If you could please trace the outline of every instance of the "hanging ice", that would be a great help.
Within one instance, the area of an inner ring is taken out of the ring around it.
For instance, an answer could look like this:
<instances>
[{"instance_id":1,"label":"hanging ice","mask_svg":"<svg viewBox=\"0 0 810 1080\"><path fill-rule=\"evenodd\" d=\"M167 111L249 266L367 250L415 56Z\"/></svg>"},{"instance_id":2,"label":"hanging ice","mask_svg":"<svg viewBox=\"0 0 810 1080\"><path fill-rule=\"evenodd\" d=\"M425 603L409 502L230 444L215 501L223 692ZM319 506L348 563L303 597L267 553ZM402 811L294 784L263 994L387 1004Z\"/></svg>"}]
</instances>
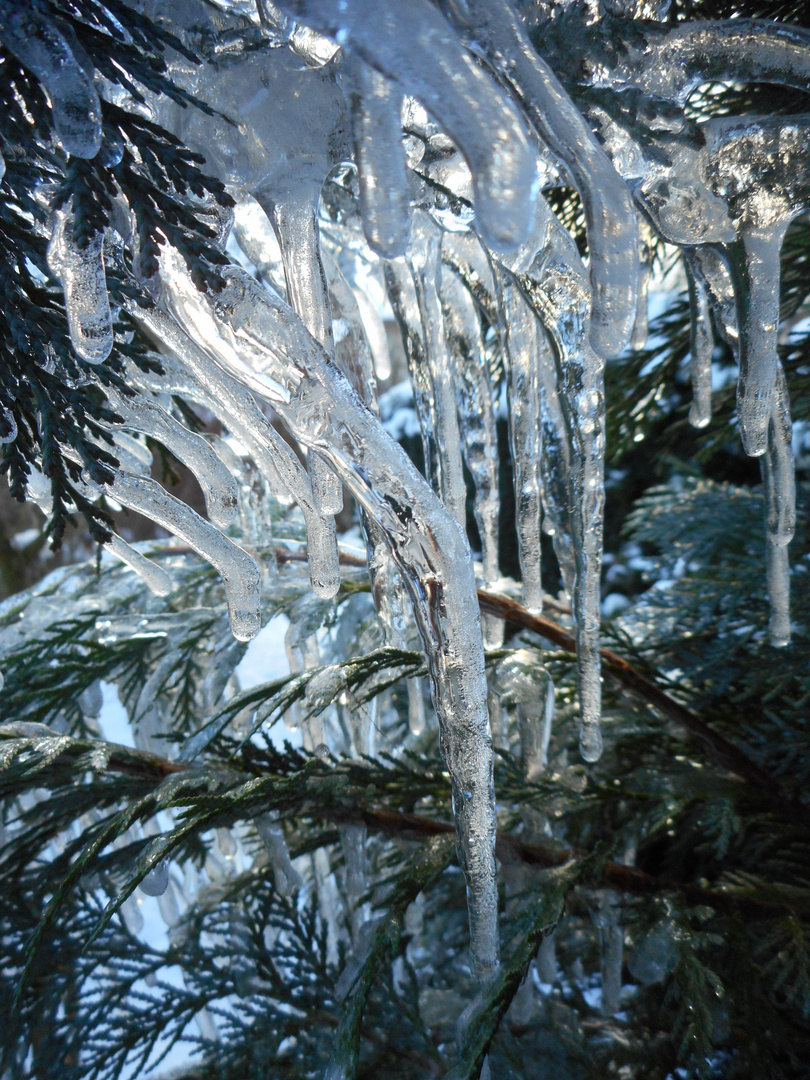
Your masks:
<instances>
[{"instance_id":1,"label":"hanging ice","mask_svg":"<svg viewBox=\"0 0 810 1080\"><path fill-rule=\"evenodd\" d=\"M102 135L100 102L91 77L83 70L58 27L30 5L20 5L10 0L0 2L0 38L17 59L35 75L47 93L51 106L56 131L66 151L80 158L93 158L100 148Z\"/></svg>"},{"instance_id":2,"label":"hanging ice","mask_svg":"<svg viewBox=\"0 0 810 1080\"><path fill-rule=\"evenodd\" d=\"M272 296L241 270L226 270L226 288L210 302L175 280L167 297L177 318L203 349L273 404L289 429L304 445L320 450L367 513L381 526L410 595L433 681L434 705L440 722L443 753L450 772L461 862L468 884L473 969L482 976L497 964L498 945L494 855L495 824L491 741L486 706L486 683L474 576L467 538L399 448L367 409L288 306Z\"/></svg>"},{"instance_id":3,"label":"hanging ice","mask_svg":"<svg viewBox=\"0 0 810 1080\"><path fill-rule=\"evenodd\" d=\"M53 231L47 254L50 268L63 286L71 340L77 355L91 364L101 363L109 356L113 345L112 319L107 291L103 252L103 233L96 233L81 247L73 237L74 222L72 209L69 207L54 214Z\"/></svg>"},{"instance_id":4,"label":"hanging ice","mask_svg":"<svg viewBox=\"0 0 810 1080\"><path fill-rule=\"evenodd\" d=\"M424 105L451 136L473 170L474 200L479 230L489 246L498 251L512 249L526 239L537 185L534 164L523 124L506 98L498 93L487 76L464 51L452 29L428 0L411 0L406 6L391 0L349 0L337 6L329 0L284 0L279 7L338 41L350 54L354 54L389 78Z\"/></svg>"}]
</instances>

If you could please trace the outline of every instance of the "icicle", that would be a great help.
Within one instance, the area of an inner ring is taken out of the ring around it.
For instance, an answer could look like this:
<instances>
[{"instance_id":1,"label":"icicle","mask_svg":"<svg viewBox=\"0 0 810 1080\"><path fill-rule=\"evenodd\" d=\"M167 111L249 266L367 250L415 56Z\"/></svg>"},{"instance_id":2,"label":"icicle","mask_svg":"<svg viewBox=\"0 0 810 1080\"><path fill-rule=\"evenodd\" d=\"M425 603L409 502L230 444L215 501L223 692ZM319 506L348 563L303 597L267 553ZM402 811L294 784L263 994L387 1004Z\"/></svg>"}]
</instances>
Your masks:
<instances>
[{"instance_id":1,"label":"icicle","mask_svg":"<svg viewBox=\"0 0 810 1080\"><path fill-rule=\"evenodd\" d=\"M777 349L780 307L780 258L783 239L791 222L810 206L806 184L810 122L806 116L789 117L718 118L701 126L706 136L705 152L717 189L725 192L737 238L725 248L734 287L737 312L739 377L737 399L738 418L744 449L754 457L766 453L775 382L779 364Z\"/></svg>"},{"instance_id":2,"label":"icicle","mask_svg":"<svg viewBox=\"0 0 810 1080\"><path fill-rule=\"evenodd\" d=\"M499 532L499 465L497 431L492 387L486 365L480 321L471 296L455 274L445 269L442 274L440 289L451 364L456 383L458 418L464 449L464 457L475 486L474 511L481 539L485 586L492 586L501 577L498 562ZM446 234L443 241L443 251L452 240L453 234Z\"/></svg>"},{"instance_id":3,"label":"icicle","mask_svg":"<svg viewBox=\"0 0 810 1080\"><path fill-rule=\"evenodd\" d=\"M156 308L148 309L136 308L132 312L148 334L154 337L189 370L195 385L189 388L189 397L211 408L240 440L256 462L265 480L282 493L289 492L301 509L307 530L309 568L312 587L317 595L328 598L336 594L340 586L340 574L334 518L322 518L315 507L308 478L294 452L262 414L249 392L239 380L228 375L165 314Z\"/></svg>"},{"instance_id":4,"label":"icicle","mask_svg":"<svg viewBox=\"0 0 810 1080\"><path fill-rule=\"evenodd\" d=\"M447 349L437 282L440 272L440 235L437 227L423 211L416 211L413 225L413 273L403 260L390 261L385 267L389 296L402 336L412 378L424 449L426 474L442 501L461 524L466 522L466 486L464 480L454 381Z\"/></svg>"},{"instance_id":5,"label":"icicle","mask_svg":"<svg viewBox=\"0 0 810 1080\"><path fill-rule=\"evenodd\" d=\"M378 72L356 58L351 64L352 90L350 97L355 156L359 177L359 193L364 232L372 250L384 258L394 258L404 255L408 245L410 221L409 195L401 120L402 93Z\"/></svg>"},{"instance_id":6,"label":"icicle","mask_svg":"<svg viewBox=\"0 0 810 1080\"><path fill-rule=\"evenodd\" d=\"M346 885L348 893L355 897L361 896L367 889L367 861L365 848L367 839L367 829L365 825L350 824L338 826L346 869Z\"/></svg>"},{"instance_id":7,"label":"icicle","mask_svg":"<svg viewBox=\"0 0 810 1080\"><path fill-rule=\"evenodd\" d=\"M2 153L0 153L0 182L1 184L5 176L6 168L6 164L5 159Z\"/></svg>"},{"instance_id":8,"label":"icicle","mask_svg":"<svg viewBox=\"0 0 810 1080\"><path fill-rule=\"evenodd\" d=\"M494 856L495 823L491 740L486 709L486 682L474 572L465 534L432 493L407 457L367 409L287 305L260 288L247 274L233 267L224 271L225 287L217 297L203 297L177 277L171 281L171 304L190 334L223 365L270 401L296 439L325 455L353 495L383 529L410 594L433 681L434 704L440 722L443 751L451 778L461 860L468 886L473 971L482 976L493 969L498 959L497 908Z\"/></svg>"},{"instance_id":9,"label":"icicle","mask_svg":"<svg viewBox=\"0 0 810 1080\"><path fill-rule=\"evenodd\" d=\"M253 558L223 535L186 505L170 495L155 481L150 478L117 472L114 480L107 490L119 503L143 514L187 543L202 557L214 566L222 578L225 589L232 632L237 639L247 641L256 635L260 628L260 571Z\"/></svg>"},{"instance_id":10,"label":"icicle","mask_svg":"<svg viewBox=\"0 0 810 1080\"><path fill-rule=\"evenodd\" d=\"M440 499L462 526L466 528L466 486L463 474L461 446L454 379L445 331L440 298L441 258L441 232L425 211L417 211L414 216L413 231L413 250L410 262L414 272L414 283L422 327L425 366L420 375L423 391L420 397L426 416L419 415L423 431L427 430L434 443L430 462L436 471L430 474Z\"/></svg>"},{"instance_id":11,"label":"icicle","mask_svg":"<svg viewBox=\"0 0 810 1080\"><path fill-rule=\"evenodd\" d=\"M542 612L543 596L541 572L541 540L542 428L538 420L540 413L539 354L541 342L536 316L507 274L502 276L500 281L506 342L506 360L508 365L509 433L514 480L518 550L522 579L522 603L528 610L538 614Z\"/></svg>"},{"instance_id":12,"label":"icicle","mask_svg":"<svg viewBox=\"0 0 810 1080\"><path fill-rule=\"evenodd\" d=\"M313 189L304 182L296 185L296 193L277 199L263 191L257 194L258 201L272 220L278 235L284 267L289 301L312 336L331 353L333 340L327 283L320 255L317 212L319 185ZM323 516L339 513L343 507L342 488L339 480L316 451L307 462L316 507Z\"/></svg>"},{"instance_id":13,"label":"icicle","mask_svg":"<svg viewBox=\"0 0 810 1080\"><path fill-rule=\"evenodd\" d=\"M117 536L113 534L105 546L114 556L127 565L142 578L153 593L158 596L166 596L170 594L173 588L171 579L165 571Z\"/></svg>"},{"instance_id":14,"label":"icicle","mask_svg":"<svg viewBox=\"0 0 810 1080\"><path fill-rule=\"evenodd\" d=\"M786 381L780 365L777 375L768 435L768 450L761 460L761 470L766 510L767 580L771 611L769 634L771 644L777 647L789 645L791 636L790 613L790 581L787 548L794 534L796 519L795 459L792 448L792 430Z\"/></svg>"},{"instance_id":15,"label":"icicle","mask_svg":"<svg viewBox=\"0 0 810 1080\"><path fill-rule=\"evenodd\" d=\"M454 141L473 170L476 220L488 245L496 250L510 250L525 240L537 187L533 156L521 120L505 95L499 93L489 77L465 52L452 28L427 0L410 0L405 6L394 0L355 0L335 6L330 0L285 0L279 6L330 37L393 80L431 112Z\"/></svg>"},{"instance_id":16,"label":"icicle","mask_svg":"<svg viewBox=\"0 0 810 1080\"><path fill-rule=\"evenodd\" d=\"M590 255L590 273L593 296L590 336L591 346L603 359L618 355L629 342L637 312L638 272L638 242L632 197L582 115L548 65L537 55L516 12L503 0L450 0L450 5L462 26L469 28L472 48L480 52L518 99L543 141L570 171L581 194L586 218Z\"/></svg>"},{"instance_id":17,"label":"icicle","mask_svg":"<svg viewBox=\"0 0 810 1080\"><path fill-rule=\"evenodd\" d=\"M633 349L638 350L645 348L648 337L648 308L649 304L648 293L649 284L652 272L653 258L653 245L654 233L646 219L641 215L638 223L639 245L639 273L637 311L630 344Z\"/></svg>"},{"instance_id":18,"label":"icicle","mask_svg":"<svg viewBox=\"0 0 810 1080\"><path fill-rule=\"evenodd\" d=\"M50 269L61 282L63 288L71 341L76 354L88 363L99 364L109 356L113 346L113 329L106 283L103 254L103 232L95 233L81 248L73 238L73 210L57 211L54 216L52 236L48 247L47 256Z\"/></svg>"},{"instance_id":19,"label":"icicle","mask_svg":"<svg viewBox=\"0 0 810 1080\"><path fill-rule=\"evenodd\" d=\"M537 655L527 650L519 650L499 663L496 674L498 695L502 704L516 708L520 735L522 767L527 780L536 782L546 769L554 712L555 691L553 683L547 671L539 665Z\"/></svg>"},{"instance_id":20,"label":"icicle","mask_svg":"<svg viewBox=\"0 0 810 1080\"><path fill-rule=\"evenodd\" d=\"M594 913L593 920L597 927L600 946L601 988L601 1003L600 1010L603 1016L612 1016L618 1011L620 1002L621 981L623 962L624 930L620 923L620 911L617 899L613 894L604 893L600 898L598 912Z\"/></svg>"},{"instance_id":21,"label":"icicle","mask_svg":"<svg viewBox=\"0 0 810 1080\"><path fill-rule=\"evenodd\" d=\"M516 273L514 280L554 341L558 370L558 391L566 428L569 468L566 480L568 492L569 518L576 570L573 605L576 627L580 714L580 750L585 761L598 761L602 745L599 727L601 692L599 636L601 614L600 587L604 501L604 362L590 347L588 331L590 302L584 270L571 238L541 200L536 205L535 235L546 234L547 242L534 257L526 273ZM528 254L525 249L502 261L507 269L525 266Z\"/></svg>"},{"instance_id":22,"label":"icicle","mask_svg":"<svg viewBox=\"0 0 810 1080\"><path fill-rule=\"evenodd\" d=\"M731 271L736 296L739 335L738 354L740 369L737 392L737 413L741 437L746 454L760 456L766 452L774 383L779 363L776 349L779 321L780 261L781 247L787 225L782 228L766 232L745 232L729 250Z\"/></svg>"},{"instance_id":23,"label":"icicle","mask_svg":"<svg viewBox=\"0 0 810 1080\"><path fill-rule=\"evenodd\" d=\"M0 2L0 37L11 52L41 83L49 98L56 132L66 151L77 157L89 159L94 157L100 148L102 135L100 102L91 77L81 67L67 42L55 24L28 5L20 5L10 0Z\"/></svg>"},{"instance_id":24,"label":"icicle","mask_svg":"<svg viewBox=\"0 0 810 1080\"><path fill-rule=\"evenodd\" d=\"M569 509L570 502L568 480L572 467L572 449L558 389L558 373L555 355L544 328L538 324L538 359L540 378L540 402L543 452L541 461L543 530L551 538L566 595L573 600L577 572Z\"/></svg>"},{"instance_id":25,"label":"icicle","mask_svg":"<svg viewBox=\"0 0 810 1080\"><path fill-rule=\"evenodd\" d=\"M0 445L6 445L11 443L16 439L18 432L16 421L12 412L5 406L0 405L0 412L2 415L0 422L6 426L6 433L0 436Z\"/></svg>"},{"instance_id":26,"label":"icicle","mask_svg":"<svg viewBox=\"0 0 810 1080\"><path fill-rule=\"evenodd\" d=\"M282 825L275 814L267 813L255 818L254 823L261 839L271 859L275 877L275 886L281 896L290 897L301 888L303 882L301 876L292 863L284 835Z\"/></svg>"},{"instance_id":27,"label":"icicle","mask_svg":"<svg viewBox=\"0 0 810 1080\"><path fill-rule=\"evenodd\" d=\"M234 210L234 221L233 234L241 249L256 269L257 273L262 280L270 283L277 293L287 299L287 288L280 248L276 234L265 212L256 200L248 196L238 202Z\"/></svg>"},{"instance_id":28,"label":"icicle","mask_svg":"<svg viewBox=\"0 0 810 1080\"><path fill-rule=\"evenodd\" d=\"M408 707L408 720L410 733L415 737L421 736L426 727L426 720L421 678L407 679Z\"/></svg>"},{"instance_id":29,"label":"icicle","mask_svg":"<svg viewBox=\"0 0 810 1080\"><path fill-rule=\"evenodd\" d=\"M208 514L212 522L220 527L225 528L232 523L236 515L238 500L236 481L203 437L183 426L157 403L145 397L131 398L115 395L114 400L115 411L123 417L128 426L160 442L193 472L204 493Z\"/></svg>"},{"instance_id":30,"label":"icicle","mask_svg":"<svg viewBox=\"0 0 810 1080\"><path fill-rule=\"evenodd\" d=\"M165 858L155 865L145 876L139 884L139 889L148 896L159 897L165 893L169 883L169 861Z\"/></svg>"},{"instance_id":31,"label":"icicle","mask_svg":"<svg viewBox=\"0 0 810 1080\"><path fill-rule=\"evenodd\" d=\"M693 400L689 411L689 422L697 428L707 427L711 419L712 407L711 395L712 389L712 359L714 348L714 340L711 321L709 295L704 280L693 272L689 258L685 258L685 265L689 294L691 314L690 331L690 363Z\"/></svg>"}]
</instances>

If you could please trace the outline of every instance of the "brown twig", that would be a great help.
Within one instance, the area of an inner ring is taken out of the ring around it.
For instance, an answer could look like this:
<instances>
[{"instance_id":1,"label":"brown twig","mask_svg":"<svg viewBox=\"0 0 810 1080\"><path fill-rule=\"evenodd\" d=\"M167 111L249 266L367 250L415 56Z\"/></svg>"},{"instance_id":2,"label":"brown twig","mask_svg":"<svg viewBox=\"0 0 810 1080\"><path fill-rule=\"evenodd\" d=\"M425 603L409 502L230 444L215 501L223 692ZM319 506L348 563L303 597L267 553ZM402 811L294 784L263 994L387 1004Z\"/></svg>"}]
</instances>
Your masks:
<instances>
[{"instance_id":1,"label":"brown twig","mask_svg":"<svg viewBox=\"0 0 810 1080\"><path fill-rule=\"evenodd\" d=\"M605 674L650 705L667 718L677 723L702 742L715 762L756 787L774 807L803 828L810 828L810 810L790 797L780 784L742 750L711 727L695 713L671 697L639 672L626 660L610 649L604 648L600 650ZM480 589L478 593L480 609L533 631L569 652L576 653L575 635L548 619L532 614L515 601Z\"/></svg>"},{"instance_id":2,"label":"brown twig","mask_svg":"<svg viewBox=\"0 0 810 1080\"><path fill-rule=\"evenodd\" d=\"M654 876L634 867L610 861L599 863L598 874L591 884L634 895L678 894L690 905L703 905L724 911L735 911L748 915L768 918L797 913L803 906L708 888ZM582 860L590 856L582 850L525 843L507 834L498 832L495 852L501 862L512 863L518 861L547 868L559 867L573 860ZM453 833L456 827L450 822L387 810L365 808L359 812L368 827L402 836L410 834L420 836Z\"/></svg>"}]
</instances>

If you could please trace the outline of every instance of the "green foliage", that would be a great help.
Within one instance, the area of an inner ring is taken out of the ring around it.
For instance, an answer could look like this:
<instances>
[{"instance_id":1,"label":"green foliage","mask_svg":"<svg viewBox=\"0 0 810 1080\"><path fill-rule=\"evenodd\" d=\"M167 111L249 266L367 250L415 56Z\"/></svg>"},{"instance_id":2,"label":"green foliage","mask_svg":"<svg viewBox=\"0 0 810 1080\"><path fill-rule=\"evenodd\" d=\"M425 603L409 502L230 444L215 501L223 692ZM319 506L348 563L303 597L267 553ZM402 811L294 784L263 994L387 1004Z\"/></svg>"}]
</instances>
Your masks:
<instances>
[{"instance_id":1,"label":"green foliage","mask_svg":"<svg viewBox=\"0 0 810 1080\"><path fill-rule=\"evenodd\" d=\"M716 762L703 744L624 685L606 681L605 755L587 769L578 759L573 658L551 642L509 623L504 648L487 657L495 706L499 664L520 649L554 680L557 704L547 770L528 780L520 754L520 716L505 698L496 738L503 964L486 986L475 986L468 970L464 882L453 856L449 787L430 710L425 732L410 734L408 682L421 693L422 654L383 646L360 570L329 603L311 598L305 564L264 556L264 622L289 620L305 639L317 635L322 656L297 673L249 685L239 682L245 646L231 639L219 579L193 556L156 541L147 554L171 572L176 591L156 599L118 565L66 567L0 607L4 685L0 731L2 1014L0 1072L11 1077L118 1080L170 1063L185 1080L264 1078L478 1076L487 1057L491 1075L514 1080L663 1080L671 1076L803 1080L810 1043L810 837L753 784ZM702 432L689 431L689 309L683 289L652 325L650 344L608 367L608 584L628 605L604 626L607 643L659 689L690 708L805 805L810 782L808 630L810 626L807 455L800 458L799 528L791 549L795 643L779 652L767 643L762 508L758 471L736 445L732 378L713 394L715 422ZM196 158L144 117L104 102L105 140L123 151L91 163L67 159L53 140L46 101L33 79L8 55L0 67L0 135L7 164L1 207L0 401L19 430L2 463L18 498L34 465L50 479L54 503L51 533L57 542L74 506L100 540L110 522L76 490L80 470L62 451L69 446L97 482L107 479L116 460L97 443L112 420L102 388L123 385L123 358L153 370L157 362L126 319L122 301L140 287L132 274L154 271L160 227L186 259L199 286L216 288L219 261L204 203L229 201ZM108 279L117 313L115 353L98 369L80 362L70 350L61 296L46 267L47 212L38 190L74 206L78 243L107 227L124 200L136 218L133 236L108 259ZM161 52L178 44L123 2L38 4L70 28L97 71L136 100L143 85L186 101L165 77ZM784 247L783 318L800 318L810 291L806 222L797 222ZM804 4L678 0L672 20L741 14L808 22ZM810 422L809 338L801 325L781 349L796 420ZM696 118L715 112L796 107L758 88L693 99L683 118L686 139ZM99 688L126 708L133 746L112 742L98 707ZM581 206L568 188L550 195L556 211L583 244ZM603 98L618 120L650 116L650 101ZM169 864L170 886L160 903L138 891ZM612 976L620 980L619 1010L603 1016L599 996ZM618 973L606 959L611 932L626 945ZM587 10L574 3L565 18L587 33ZM290 514L273 536L292 541L300 530ZM718 372L733 376L731 356L718 346ZM560 54L550 30L541 43L552 64ZM325 753L316 734L325 724L336 752ZM364 756L371 729L379 752ZM615 49L609 37L586 48Z\"/></svg>"}]
</instances>

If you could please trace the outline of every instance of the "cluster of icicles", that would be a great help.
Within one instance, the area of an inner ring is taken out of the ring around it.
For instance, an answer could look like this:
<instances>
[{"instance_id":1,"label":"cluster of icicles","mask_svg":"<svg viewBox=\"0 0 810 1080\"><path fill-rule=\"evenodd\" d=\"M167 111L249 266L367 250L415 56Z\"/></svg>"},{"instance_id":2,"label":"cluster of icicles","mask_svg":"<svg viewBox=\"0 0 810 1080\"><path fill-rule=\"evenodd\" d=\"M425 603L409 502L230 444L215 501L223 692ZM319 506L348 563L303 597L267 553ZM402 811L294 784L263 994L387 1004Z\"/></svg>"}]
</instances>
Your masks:
<instances>
[{"instance_id":1,"label":"cluster of icicles","mask_svg":"<svg viewBox=\"0 0 810 1080\"><path fill-rule=\"evenodd\" d=\"M787 392L777 353L780 245L791 220L807 209L810 116L716 119L702 125L703 145L658 131L669 154L645 154L645 143L596 104L583 114L530 43L524 19L504 0L343 0L285 0L257 5L241 0L224 13L181 0L140 9L168 20L175 33L209 24L208 60L200 66L177 58L172 77L238 123L155 100L154 116L199 151L238 199L235 221L219 219L222 245L230 232L256 273L231 265L219 295L200 294L180 258L167 246L151 289L157 305L130 310L162 356L163 377L127 372L140 396L113 401L128 429L160 441L196 474L206 495L207 522L148 477L150 457L141 443L115 428L120 467L107 494L173 533L216 567L225 585L233 633L246 641L260 628L260 573L254 558L222 533L238 508L240 463L224 444L191 433L172 415L169 394L203 405L239 443L280 501L297 503L305 517L312 588L326 598L340 588L335 522L344 484L362 509L374 595L386 632L395 637L390 567L410 600L428 660L469 898L473 970L482 978L498 965L494 787L483 643L474 567L464 528L465 463L474 483L485 585L498 588L498 492L494 350L506 370L524 604L541 610L540 525L551 535L575 614L582 755L591 762L600 756L599 586L602 541L605 361L645 341L648 230L683 249L693 303L693 424L710 422L712 320L739 359L738 417L745 449L761 460L767 511L767 569L774 645L789 641L787 548L794 524L794 487ZM612 68L596 63L583 69L593 87L645 95L669 117L706 80L776 82L806 89L810 75L810 33L739 18L719 23L638 23ZM57 132L69 153L92 158L101 143L97 90L56 26L2 3L3 41L46 87ZM56 214L48 261L64 288L73 347L86 362L102 363L114 344L103 261L115 245L109 235L80 250L72 241L71 206ZM381 363L383 324L363 290L363 269L376 257L405 343L424 442L427 482L378 422L373 363ZM587 265L541 193L559 182L576 184L585 210L589 249ZM354 209L319 221L319 199L326 179L353 161L360 191ZM172 588L166 573L115 537L110 548L161 594ZM267 402L308 455L306 468L265 416ZM625 3L623 17L663 15L666 3ZM238 28L265 35L272 47L241 49Z\"/></svg>"}]
</instances>

